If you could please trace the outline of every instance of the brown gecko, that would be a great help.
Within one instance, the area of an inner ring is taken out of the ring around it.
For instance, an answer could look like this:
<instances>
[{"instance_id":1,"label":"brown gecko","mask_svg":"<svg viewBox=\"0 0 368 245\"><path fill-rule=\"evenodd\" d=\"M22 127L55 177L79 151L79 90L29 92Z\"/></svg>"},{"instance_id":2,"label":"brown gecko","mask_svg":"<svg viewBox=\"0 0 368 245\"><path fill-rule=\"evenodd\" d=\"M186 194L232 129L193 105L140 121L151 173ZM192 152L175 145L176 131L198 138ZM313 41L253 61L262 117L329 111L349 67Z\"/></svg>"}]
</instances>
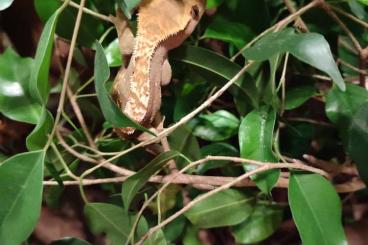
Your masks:
<instances>
[{"instance_id":1,"label":"brown gecko","mask_svg":"<svg viewBox=\"0 0 368 245\"><path fill-rule=\"evenodd\" d=\"M195 28L204 12L205 8L205 0L143 0L138 8L138 19L137 34L134 42L133 53L127 68L123 66L118 73L115 79L112 94L114 99L125 115L141 125L147 127L151 127L160 109L161 103L161 85L165 85L169 83L171 79L171 68L167 59L168 51L181 45L187 37L189 37ZM129 49L132 45L126 40L134 35L127 33L125 24L117 25L116 18L115 23L119 33L120 28L120 33L119 40L121 49ZM125 128L114 129L120 136L125 137L132 136L135 132L134 128L129 127ZM127 54L126 50L122 50L122 54Z\"/></svg>"}]
</instances>

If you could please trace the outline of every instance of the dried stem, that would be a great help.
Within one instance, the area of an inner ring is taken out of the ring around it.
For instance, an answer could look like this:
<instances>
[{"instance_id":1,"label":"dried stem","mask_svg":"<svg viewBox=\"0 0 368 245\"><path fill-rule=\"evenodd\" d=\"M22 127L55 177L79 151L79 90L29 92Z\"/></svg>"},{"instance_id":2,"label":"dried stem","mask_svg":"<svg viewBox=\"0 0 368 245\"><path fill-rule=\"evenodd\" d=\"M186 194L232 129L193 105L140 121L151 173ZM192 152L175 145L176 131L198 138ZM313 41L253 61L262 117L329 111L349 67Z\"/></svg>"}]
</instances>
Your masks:
<instances>
[{"instance_id":1,"label":"dried stem","mask_svg":"<svg viewBox=\"0 0 368 245\"><path fill-rule=\"evenodd\" d=\"M268 33L274 30L278 31L279 30L283 28L291 22L296 18L297 18L304 13L310 9L320 5L320 1L319 0L315 0L301 8L299 10L280 21L271 27L267 29L260 34L246 45L237 52L231 59L233 61L240 55L244 52L244 50L250 47L251 46L262 37Z\"/></svg>"},{"instance_id":2,"label":"dried stem","mask_svg":"<svg viewBox=\"0 0 368 245\"><path fill-rule=\"evenodd\" d=\"M315 172L316 169L302 164L296 163L281 163L279 164L269 164L261 166L256 169L242 175L236 178L230 182L217 188L206 193L198 197L189 203L181 209L172 215L168 218L164 220L159 224L151 228L140 240L137 244L140 245L149 237L166 225L174 220L197 204L215 194L224 190L228 189L238 182L248 178L253 175L268 171L274 169L283 169L285 168L296 169Z\"/></svg>"},{"instance_id":3,"label":"dried stem","mask_svg":"<svg viewBox=\"0 0 368 245\"><path fill-rule=\"evenodd\" d=\"M94 12L94 11L89 9L85 7L82 8L83 12L90 15L105 21L110 22L110 21L109 17L99 13ZM78 9L79 7L80 6L76 3L72 1L70 1L69 4L70 6ZM66 0L60 0L64 2Z\"/></svg>"},{"instance_id":4,"label":"dried stem","mask_svg":"<svg viewBox=\"0 0 368 245\"><path fill-rule=\"evenodd\" d=\"M307 26L300 16L298 16L295 22L295 26L299 27L302 31L307 32L309 32L309 30ZM287 8L291 14L297 13L296 12L296 10L293 5L290 1L291 0L284 0L284 3Z\"/></svg>"},{"instance_id":5,"label":"dried stem","mask_svg":"<svg viewBox=\"0 0 368 245\"><path fill-rule=\"evenodd\" d=\"M78 13L76 19L70 46L65 72L60 97L56 115L54 125L48 140L44 148L48 149L51 143L57 129L57 126L60 120L64 105L66 95L66 91L70 73L73 57L74 50L75 48L82 17L83 13L83 7L85 6L86 0L81 0L80 4L78 8Z\"/></svg>"}]
</instances>

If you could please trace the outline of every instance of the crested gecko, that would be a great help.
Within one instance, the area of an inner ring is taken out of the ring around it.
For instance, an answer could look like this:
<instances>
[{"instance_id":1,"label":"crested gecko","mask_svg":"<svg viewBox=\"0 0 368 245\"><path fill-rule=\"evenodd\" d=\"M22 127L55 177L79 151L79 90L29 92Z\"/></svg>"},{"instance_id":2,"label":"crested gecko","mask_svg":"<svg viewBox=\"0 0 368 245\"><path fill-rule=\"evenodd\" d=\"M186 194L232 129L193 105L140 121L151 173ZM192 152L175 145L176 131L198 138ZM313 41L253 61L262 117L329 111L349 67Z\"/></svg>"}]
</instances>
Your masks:
<instances>
[{"instance_id":1,"label":"crested gecko","mask_svg":"<svg viewBox=\"0 0 368 245\"><path fill-rule=\"evenodd\" d=\"M132 56L127 67L122 66L119 71L114 81L112 95L113 98L125 115L126 115L139 124L146 127L151 127L160 109L161 103L161 85L165 85L169 83L171 79L171 68L167 58L168 51L181 45L187 37L189 37L198 23L205 10L206 0L143 0L138 8L138 17L137 34L135 40L131 33L127 32L127 21L117 21L117 18L122 18L122 14L118 15L113 20L118 30L120 48L123 54L132 49ZM130 127L114 129L119 136L126 138L135 135L135 129ZM128 41L133 38L135 41Z\"/></svg>"}]
</instances>

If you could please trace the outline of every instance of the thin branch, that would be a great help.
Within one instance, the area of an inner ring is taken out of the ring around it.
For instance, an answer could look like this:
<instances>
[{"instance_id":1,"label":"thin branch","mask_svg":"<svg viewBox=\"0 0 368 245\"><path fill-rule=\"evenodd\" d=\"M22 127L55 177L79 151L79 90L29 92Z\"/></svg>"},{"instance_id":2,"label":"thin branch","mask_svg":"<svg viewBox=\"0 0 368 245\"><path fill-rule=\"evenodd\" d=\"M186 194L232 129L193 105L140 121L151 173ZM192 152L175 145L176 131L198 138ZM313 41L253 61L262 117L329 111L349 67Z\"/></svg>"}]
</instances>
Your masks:
<instances>
[{"instance_id":1,"label":"thin branch","mask_svg":"<svg viewBox=\"0 0 368 245\"><path fill-rule=\"evenodd\" d=\"M347 62L341 59L339 59L338 58L337 63L339 63L347 67L360 74L367 75L367 71L363 70L362 70Z\"/></svg>"},{"instance_id":2,"label":"thin branch","mask_svg":"<svg viewBox=\"0 0 368 245\"><path fill-rule=\"evenodd\" d=\"M111 22L108 16L95 12L94 11L89 9L85 7L83 7L83 12L90 15L105 21L110 22ZM80 6L76 3L72 1L71 0L69 4L72 8L73 7L78 9L79 7ZM64 2L66 0L59 0Z\"/></svg>"},{"instance_id":3,"label":"thin branch","mask_svg":"<svg viewBox=\"0 0 368 245\"><path fill-rule=\"evenodd\" d=\"M93 138L88 128L82 113L80 108L76 100L76 98L69 86L67 86L67 93L69 100L69 101L76 116L87 140L89 145L93 148L97 148Z\"/></svg>"},{"instance_id":4,"label":"thin branch","mask_svg":"<svg viewBox=\"0 0 368 245\"><path fill-rule=\"evenodd\" d=\"M361 52L362 48L359 42L355 37L348 27L345 24L335 13L332 9L330 4L323 0L321 6L324 11L341 27L351 40L355 48L358 52L359 53Z\"/></svg>"},{"instance_id":5,"label":"thin branch","mask_svg":"<svg viewBox=\"0 0 368 245\"><path fill-rule=\"evenodd\" d=\"M128 149L123 151L115 156L112 157L105 161L90 169L85 171L82 175L84 177L92 173L96 170L104 165L108 162L118 158L134 150L151 144L162 139L162 138L167 136L177 128L183 125L189 121L204 109L211 105L214 101L218 98L240 78L253 63L252 61L245 66L229 81L220 89L212 96L209 98L197 108L195 110L188 114L172 126L164 130L155 137L142 142Z\"/></svg>"},{"instance_id":6,"label":"thin branch","mask_svg":"<svg viewBox=\"0 0 368 245\"><path fill-rule=\"evenodd\" d=\"M65 149L67 151L74 156L82 160L82 161L89 162L95 164L95 165L100 163L102 161L99 161L84 155L78 152L72 148L66 143L64 139L61 135L59 131L57 130L56 134L58 138L59 142ZM104 160L105 163L103 165L104 168L109 169L109 170L121 175L126 176L133 174L134 172L121 167L115 165L107 160Z\"/></svg>"},{"instance_id":7,"label":"thin branch","mask_svg":"<svg viewBox=\"0 0 368 245\"><path fill-rule=\"evenodd\" d=\"M368 29L368 23L360 19L353 15L348 13L341 9L335 6L332 6L331 4L331 8L336 12L339 14L340 14L363 26L363 27Z\"/></svg>"},{"instance_id":8,"label":"thin branch","mask_svg":"<svg viewBox=\"0 0 368 245\"><path fill-rule=\"evenodd\" d=\"M50 145L57 129L60 120L64 105L66 95L66 91L70 73L73 57L74 50L75 48L82 17L83 13L83 7L85 6L86 0L81 0L73 32L70 47L66 66L65 73L62 86L62 90L60 95L59 104L57 109L57 113L55 119L54 125L48 140L44 148L47 149Z\"/></svg>"},{"instance_id":9,"label":"thin branch","mask_svg":"<svg viewBox=\"0 0 368 245\"><path fill-rule=\"evenodd\" d=\"M244 50L250 47L251 46L262 37L273 30L279 30L286 26L287 25L295 19L310 9L320 5L320 1L319 0L315 0L301 8L299 10L280 21L271 27L267 29L260 34L246 45L237 52L230 60L233 61L240 55L244 52Z\"/></svg>"},{"instance_id":10,"label":"thin branch","mask_svg":"<svg viewBox=\"0 0 368 245\"><path fill-rule=\"evenodd\" d=\"M274 169L282 169L286 168L303 170L306 171L315 170L315 169L301 164L295 163L282 163L280 164L269 164L261 166L256 169L242 175L236 178L230 182L200 196L199 196L175 213L168 218L164 220L159 224L153 227L141 238L137 244L140 245L149 237L162 228L183 214L197 204L215 194L224 190L228 189L238 182L248 178L253 175L268 171Z\"/></svg>"},{"instance_id":11,"label":"thin branch","mask_svg":"<svg viewBox=\"0 0 368 245\"><path fill-rule=\"evenodd\" d=\"M300 16L298 16L295 22L295 25L299 27L300 27L301 30L305 32L309 32L309 30L307 26ZM296 10L290 1L291 0L284 0L284 3L287 8L291 14L297 13L296 12Z\"/></svg>"}]
</instances>

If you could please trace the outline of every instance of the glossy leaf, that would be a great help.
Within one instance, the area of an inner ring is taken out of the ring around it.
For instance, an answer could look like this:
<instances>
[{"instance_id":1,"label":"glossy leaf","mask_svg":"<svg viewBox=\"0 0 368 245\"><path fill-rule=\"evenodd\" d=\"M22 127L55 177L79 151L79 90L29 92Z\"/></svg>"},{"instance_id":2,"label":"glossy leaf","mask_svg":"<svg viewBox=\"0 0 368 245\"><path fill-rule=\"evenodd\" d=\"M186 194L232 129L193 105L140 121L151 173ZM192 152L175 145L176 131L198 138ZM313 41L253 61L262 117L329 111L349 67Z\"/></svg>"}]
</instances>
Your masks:
<instances>
[{"instance_id":1,"label":"glossy leaf","mask_svg":"<svg viewBox=\"0 0 368 245\"><path fill-rule=\"evenodd\" d=\"M47 109L43 108L42 110L43 110L40 118L36 126L26 139L26 144L28 149L31 150L39 150L43 148L48 140L48 136L49 134L52 130L54 122L53 116L52 115Z\"/></svg>"},{"instance_id":2,"label":"glossy leaf","mask_svg":"<svg viewBox=\"0 0 368 245\"><path fill-rule=\"evenodd\" d=\"M360 2L364 4L364 5L368 5L368 0L357 0Z\"/></svg>"},{"instance_id":3,"label":"glossy leaf","mask_svg":"<svg viewBox=\"0 0 368 245\"><path fill-rule=\"evenodd\" d=\"M45 155L45 151L35 151L18 154L4 161L0 166L0 187L1 185L0 196L1 201L0 210L0 240L2 245L17 245L26 240L33 230L36 224L40 214L42 197L42 191L43 187L42 183L43 177L43 164Z\"/></svg>"},{"instance_id":4,"label":"glossy leaf","mask_svg":"<svg viewBox=\"0 0 368 245\"><path fill-rule=\"evenodd\" d=\"M122 57L119 46L118 40L116 37L105 49L105 53L108 64L111 67L118 67L122 65Z\"/></svg>"},{"instance_id":5,"label":"glossy leaf","mask_svg":"<svg viewBox=\"0 0 368 245\"><path fill-rule=\"evenodd\" d=\"M240 224L236 226L232 227L232 233L237 243L246 244L251 244L260 242L264 240L274 233L277 228L278 228L282 221L282 210L279 206L271 205L257 204L254 209L251 215L245 221Z\"/></svg>"},{"instance_id":6,"label":"glossy leaf","mask_svg":"<svg viewBox=\"0 0 368 245\"><path fill-rule=\"evenodd\" d=\"M251 213L253 208L252 205L254 198L246 195L237 190L229 189L224 191L217 193L202 201L194 206L184 214L191 222L194 225L201 228L210 228L228 226L235 225L240 223L244 221Z\"/></svg>"},{"instance_id":7,"label":"glossy leaf","mask_svg":"<svg viewBox=\"0 0 368 245\"><path fill-rule=\"evenodd\" d=\"M288 52L300 60L328 74L334 81L339 88L344 91L345 89L345 84L343 79L334 60L328 43L322 35L315 33L296 34L292 29L288 28L278 32L267 34L252 47L244 51L245 57L251 60L260 61L264 61L277 54Z\"/></svg>"},{"instance_id":8,"label":"glossy leaf","mask_svg":"<svg viewBox=\"0 0 368 245\"><path fill-rule=\"evenodd\" d=\"M260 108L260 110L255 110L249 113L242 121L239 130L239 138L240 154L243 158L267 162L278 162L272 151L273 134L276 117L276 111L265 106ZM251 177L260 189L265 193L270 193L273 187L276 183L278 179L280 171L278 170L273 170ZM246 171L253 170L255 167L244 163L244 167Z\"/></svg>"},{"instance_id":9,"label":"glossy leaf","mask_svg":"<svg viewBox=\"0 0 368 245\"><path fill-rule=\"evenodd\" d=\"M219 40L231 43L239 49L243 47L246 43L250 41L254 35L251 29L247 26L241 23L230 21L224 18L220 15L216 15L211 23L207 28L202 38L210 38Z\"/></svg>"},{"instance_id":10,"label":"glossy leaf","mask_svg":"<svg viewBox=\"0 0 368 245\"><path fill-rule=\"evenodd\" d=\"M164 234L162 230L160 230L156 232L147 239L144 241L143 245L167 245L167 242ZM138 226L139 226L137 230L138 236L141 236L148 232L149 228L148 224L145 218L143 217L142 217Z\"/></svg>"},{"instance_id":11,"label":"glossy leaf","mask_svg":"<svg viewBox=\"0 0 368 245\"><path fill-rule=\"evenodd\" d=\"M69 237L68 237L54 241L48 245L89 245L91 244L86 241L75 238Z\"/></svg>"},{"instance_id":12,"label":"glossy leaf","mask_svg":"<svg viewBox=\"0 0 368 245\"><path fill-rule=\"evenodd\" d=\"M135 174L131 176L123 183L122 188L122 197L124 205L126 212L129 209L131 202L140 189L144 186L151 176L152 176L162 168L169 160L174 158L180 155L180 153L173 151L168 151L161 154L155 158L142 169Z\"/></svg>"},{"instance_id":13,"label":"glossy leaf","mask_svg":"<svg viewBox=\"0 0 368 245\"><path fill-rule=\"evenodd\" d=\"M41 104L46 104L47 102L50 88L49 83L49 70L52 52L55 31L59 16L63 9L59 8L55 13L50 16L45 25L40 37L35 57L33 70L31 76L30 88L30 92L33 98L37 99Z\"/></svg>"},{"instance_id":14,"label":"glossy leaf","mask_svg":"<svg viewBox=\"0 0 368 245\"><path fill-rule=\"evenodd\" d=\"M89 226L92 232L95 234L105 233L111 245L120 245L125 243L128 237L132 227L133 221L133 217L126 214L123 209L117 206L111 204L103 203L89 203L85 205L84 212L88 221Z\"/></svg>"},{"instance_id":15,"label":"glossy leaf","mask_svg":"<svg viewBox=\"0 0 368 245\"><path fill-rule=\"evenodd\" d=\"M183 245L202 245L202 243L200 239L199 238L199 228L198 228L194 226L188 226L184 235L183 240Z\"/></svg>"},{"instance_id":16,"label":"glossy leaf","mask_svg":"<svg viewBox=\"0 0 368 245\"><path fill-rule=\"evenodd\" d=\"M172 60L187 64L197 69L200 74L208 76L208 81L216 84L217 85L222 85L232 78L240 71L242 67L226 58L210 50L198 47L184 45L184 46L174 50L170 53L170 57ZM252 89L252 87L248 88L248 86L252 86L252 78L246 73L237 80L234 84L233 88L230 88L230 92L234 95L242 96L242 98L249 101L253 105L258 105L256 95ZM243 86L246 84L247 86Z\"/></svg>"},{"instance_id":17,"label":"glossy leaf","mask_svg":"<svg viewBox=\"0 0 368 245\"><path fill-rule=\"evenodd\" d=\"M368 14L364 8L364 4L363 6L364 1L366 2L366 5L368 5L368 1L366 0L350 0L352 1L348 1L348 4L352 12L359 18L363 20L367 18L368 18Z\"/></svg>"},{"instance_id":18,"label":"glossy leaf","mask_svg":"<svg viewBox=\"0 0 368 245\"><path fill-rule=\"evenodd\" d=\"M121 112L121 111L111 98L108 93L105 87L105 82L110 78L110 72L109 68L103 48L100 43L96 42L95 44L96 48L95 63L94 69L95 79L95 88L97 95L98 100L103 114L106 120L115 127L133 127L144 131L148 131L148 130L136 123L128 117Z\"/></svg>"},{"instance_id":19,"label":"glossy leaf","mask_svg":"<svg viewBox=\"0 0 368 245\"><path fill-rule=\"evenodd\" d=\"M97 39L102 35L104 31L104 27L102 21L88 14L84 14L81 20L77 38L77 43L84 46L88 47L92 47L93 43ZM60 15L59 18L61 24L56 26L56 33L59 36L69 40L71 40L77 16L78 9L77 9L68 5ZM62 1L56 0L35 0L34 3L36 12L44 22L45 21L48 20L55 11L62 5ZM86 1L86 6L87 8L96 10L97 5L98 1ZM110 3L105 3L106 9ZM98 12L101 13L99 8Z\"/></svg>"},{"instance_id":20,"label":"glossy leaf","mask_svg":"<svg viewBox=\"0 0 368 245\"><path fill-rule=\"evenodd\" d=\"M311 86L297 86L286 91L286 96L284 108L287 110L291 110L296 108L302 105L303 104L310 98L315 94L315 88Z\"/></svg>"},{"instance_id":21,"label":"glossy leaf","mask_svg":"<svg viewBox=\"0 0 368 245\"><path fill-rule=\"evenodd\" d=\"M167 212L176 206L177 200L176 198L178 194L181 190L181 188L179 185L171 184L165 188L160 194L160 197L152 201L148 206L153 213L156 214L160 213L161 215L165 215ZM158 207L160 207L160 212L158 212Z\"/></svg>"},{"instance_id":22,"label":"glossy leaf","mask_svg":"<svg viewBox=\"0 0 368 245\"><path fill-rule=\"evenodd\" d=\"M1 0L0 3L0 11L1 11L9 7L10 7L14 0Z\"/></svg>"},{"instance_id":23,"label":"glossy leaf","mask_svg":"<svg viewBox=\"0 0 368 245\"><path fill-rule=\"evenodd\" d=\"M226 140L232 137L237 134L238 129L239 125L239 119L234 115L227 111L223 110L220 110L210 114L201 114L198 118L193 130L193 134L198 137L208 141L221 141Z\"/></svg>"},{"instance_id":24,"label":"glossy leaf","mask_svg":"<svg viewBox=\"0 0 368 245\"><path fill-rule=\"evenodd\" d=\"M368 150L367 152L368 146L368 101L367 103L362 104L356 112L352 118L352 121L350 126L348 134L349 140L348 152L358 167L360 177L364 180L367 185L368 181L368 166L367 162L368 156Z\"/></svg>"},{"instance_id":25,"label":"glossy leaf","mask_svg":"<svg viewBox=\"0 0 368 245\"><path fill-rule=\"evenodd\" d=\"M205 80L198 73L194 72L187 72L183 78L183 86L177 89L175 95L175 102L173 114L173 118L174 122L178 122L179 120L199 106L199 105L204 99L203 95L207 94L210 88ZM165 101L162 102L165 103Z\"/></svg>"},{"instance_id":26,"label":"glossy leaf","mask_svg":"<svg viewBox=\"0 0 368 245\"><path fill-rule=\"evenodd\" d=\"M125 15L128 19L131 19L131 13L132 9L133 9L143 0L117 0L117 2L119 6Z\"/></svg>"},{"instance_id":27,"label":"glossy leaf","mask_svg":"<svg viewBox=\"0 0 368 245\"><path fill-rule=\"evenodd\" d=\"M32 58L22 58L11 49L7 49L4 53L0 55L0 112L7 117L14 120L34 124L36 124L39 119L41 112L41 106L36 101L32 99L29 93L29 83L30 75L32 70L33 62Z\"/></svg>"},{"instance_id":28,"label":"glossy leaf","mask_svg":"<svg viewBox=\"0 0 368 245\"><path fill-rule=\"evenodd\" d=\"M338 245L343 245L347 244L341 219L341 205L339 197L331 183L319 175L313 174L292 174L290 178L288 193L289 202L293 218L301 237L303 244L308 245L312 245L316 244L327 245L333 244Z\"/></svg>"},{"instance_id":29,"label":"glossy leaf","mask_svg":"<svg viewBox=\"0 0 368 245\"><path fill-rule=\"evenodd\" d=\"M210 144L205 146L201 148L201 151L202 157L211 156L230 156L235 157L239 156L239 153L237 149L233 146L229 144L225 143L213 143L215 144ZM202 174L211 169L218 168L225 166L226 166L231 162L224 160L220 160L222 161L209 161L205 163L200 165L197 170L198 174Z\"/></svg>"},{"instance_id":30,"label":"glossy leaf","mask_svg":"<svg viewBox=\"0 0 368 245\"><path fill-rule=\"evenodd\" d=\"M201 156L199 144L196 137L194 136L189 128L185 126L183 126L178 128L169 136L169 141L170 147L171 149L181 153L182 154L187 158L192 161L200 160ZM187 163L186 159L181 158L176 160L176 164L179 169L184 167Z\"/></svg>"},{"instance_id":31,"label":"glossy leaf","mask_svg":"<svg viewBox=\"0 0 368 245\"><path fill-rule=\"evenodd\" d=\"M269 11L269 6L273 4L268 2L267 0L260 0L256 1L252 0L225 0L222 6L218 9L219 14L222 14L229 18L230 22L231 21L242 23L246 25L250 28L256 33L260 33L268 27L272 22Z\"/></svg>"},{"instance_id":32,"label":"glossy leaf","mask_svg":"<svg viewBox=\"0 0 368 245\"><path fill-rule=\"evenodd\" d=\"M209 9L217 7L222 4L222 2L225 0L207 0L206 3L206 8Z\"/></svg>"},{"instance_id":33,"label":"glossy leaf","mask_svg":"<svg viewBox=\"0 0 368 245\"><path fill-rule=\"evenodd\" d=\"M326 113L329 119L335 124L336 124L340 132L340 134L346 146L348 145L348 129L351 123L351 121L355 113L359 108L362 104L368 101L368 91L356 85L348 85L345 92L340 91L336 88L332 88L328 93L326 97Z\"/></svg>"}]
</instances>

